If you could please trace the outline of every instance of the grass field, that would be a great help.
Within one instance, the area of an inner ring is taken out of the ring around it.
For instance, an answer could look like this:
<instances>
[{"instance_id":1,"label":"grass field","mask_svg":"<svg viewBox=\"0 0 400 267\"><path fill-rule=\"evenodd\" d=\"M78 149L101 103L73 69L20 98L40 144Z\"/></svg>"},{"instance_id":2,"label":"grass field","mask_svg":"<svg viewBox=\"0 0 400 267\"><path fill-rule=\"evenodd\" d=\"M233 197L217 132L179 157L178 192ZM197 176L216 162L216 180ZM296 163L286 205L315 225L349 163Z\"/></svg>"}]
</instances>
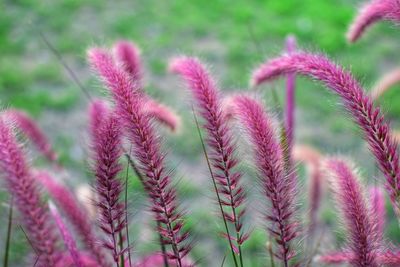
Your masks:
<instances>
[{"instance_id":1,"label":"grass field","mask_svg":"<svg viewBox=\"0 0 400 267\"><path fill-rule=\"evenodd\" d=\"M153 0L131 1L126 0L118 1L74 0L66 1L3 0L0 4L0 83L1 105L5 107L15 107L28 111L48 133L61 157L61 161L72 174L71 185L92 179L86 163L87 147L82 138L85 134L87 98L43 40L41 33L48 39L91 95L101 95L103 90L90 71L85 58L86 49L92 45L109 46L118 39L127 39L136 42L141 48L146 70L146 90L152 95L175 108L184 120L181 134L177 136L167 135L166 141L172 167L176 168L176 175L179 180L180 196L188 203L200 198L212 199L210 185L204 186L199 178L193 176L207 176L206 167L201 155L200 143L196 133L188 97L180 80L166 72L167 60L175 55L184 54L197 56L208 62L223 91L248 90L248 82L251 70L266 59L281 54L285 38L289 34L295 34L300 48L324 53L353 72L368 90L383 73L400 65L400 31L389 23L382 23L373 27L357 44L349 45L344 38L348 26L361 2L353 0L306 0L230 1L226 0L206 1L165 1ZM342 153L354 158L364 172L366 179L373 179L374 167L372 159L356 128L337 104L338 99L324 89L308 80L298 78L296 95L298 107L297 141L314 145L326 153ZM190 215L189 227L193 228L200 244L208 243L218 257L226 253L225 241L213 237L218 229L216 219L198 205L188 204ZM265 239L263 229L254 227L252 237L245 250L255 258L248 266L259 266L263 260ZM382 98L380 102L395 127L400 125L400 90L393 90ZM271 86L263 86L261 92L272 109L276 108L272 96L272 87L277 91L281 103L283 99L284 83L280 81ZM143 194L138 183L132 182L132 197L134 212L146 206ZM19 257L28 249L22 237L13 244L12 261L19 267ZM154 249L158 244L137 238L135 248L140 253ZM209 260L203 246L195 249L193 255L206 265ZM134 216L132 230L135 234L141 228L139 222L146 221L146 215L138 212L140 216ZM387 235L400 240L397 222L393 222L388 226ZM327 224L335 224L333 214L327 211L323 214ZM0 201L7 201L7 196L0 191ZM0 213L5 214L6 208L0 205ZM207 227L196 227L198 220ZM0 230L0 241L5 233ZM280 116L279 107L275 113ZM6 221L1 215L0 222ZM15 229L16 235L22 235Z\"/></svg>"}]
</instances>

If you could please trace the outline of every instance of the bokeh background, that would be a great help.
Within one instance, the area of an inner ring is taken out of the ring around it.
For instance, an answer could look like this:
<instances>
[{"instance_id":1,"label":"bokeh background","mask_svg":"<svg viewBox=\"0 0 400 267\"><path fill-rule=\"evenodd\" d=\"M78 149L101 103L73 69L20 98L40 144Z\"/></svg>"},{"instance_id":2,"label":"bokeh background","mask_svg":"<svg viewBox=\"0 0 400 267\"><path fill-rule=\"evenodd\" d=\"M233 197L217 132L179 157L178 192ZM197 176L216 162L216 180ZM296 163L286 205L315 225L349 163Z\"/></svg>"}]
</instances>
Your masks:
<instances>
[{"instance_id":1,"label":"bokeh background","mask_svg":"<svg viewBox=\"0 0 400 267\"><path fill-rule=\"evenodd\" d=\"M141 48L145 71L146 91L159 100L173 107L183 119L181 131L176 135L163 131L169 165L173 168L180 198L187 212L188 224L194 234L195 248L192 256L203 266L219 266L215 259L221 262L227 251L226 241L218 237L222 221L216 216L217 207L213 203L212 189L193 120L190 98L181 80L166 72L167 61L173 56L183 54L198 56L209 65L222 90L226 92L247 91L251 70L266 59L281 54L287 34L295 34L300 48L324 53L353 72L368 91L382 74L400 65L400 29L388 23L380 23L369 30L361 40L352 46L347 43L344 36L350 23L362 1L350 0L243 0L187 1L131 0L111 1L83 0L56 1L50 0L3 0L0 4L0 96L2 108L13 107L25 110L34 117L50 137L68 174L62 174L71 188L94 181L88 165L87 121L86 112L88 100L40 35L45 36L92 96L104 96L104 90L89 69L85 57L87 48L93 46L110 46L118 39L132 40ZM373 183L380 176L359 132L338 103L338 99L321 86L303 78L297 78L296 143L312 145L327 154L342 154L351 158L359 166L365 183ZM145 210L148 206L140 185L134 177L129 178L131 225L134 253L136 257L158 248L157 239L152 230L153 224ZM247 226L253 233L245 249L249 266L263 266L266 258L265 245L267 238L262 226L257 220L249 219ZM279 118L284 95L284 81L279 81L260 88L258 93L263 96L270 110ZM400 127L400 91L398 86L378 100L394 128ZM257 201L259 194L256 178L247 162L240 165L246 172L245 183L250 196L249 202L250 218L255 218L262 208ZM333 241L332 247L339 246L343 240L331 200L327 199L322 215ZM29 247L16 223L13 232L11 255L13 266L19 266ZM387 236L395 243L400 240L399 229L388 204ZM37 166L47 167L45 161L32 152L30 157ZM6 222L7 205L0 205L0 220L2 226ZM0 188L0 203L8 203L8 193ZM6 228L0 226L0 249L3 245ZM300 190L301 199L306 197L306 180ZM301 164L298 169L304 181L306 176ZM274 101L273 90L277 93L279 101ZM306 204L301 208L304 215L307 209ZM230 266L229 258L225 266Z\"/></svg>"}]
</instances>

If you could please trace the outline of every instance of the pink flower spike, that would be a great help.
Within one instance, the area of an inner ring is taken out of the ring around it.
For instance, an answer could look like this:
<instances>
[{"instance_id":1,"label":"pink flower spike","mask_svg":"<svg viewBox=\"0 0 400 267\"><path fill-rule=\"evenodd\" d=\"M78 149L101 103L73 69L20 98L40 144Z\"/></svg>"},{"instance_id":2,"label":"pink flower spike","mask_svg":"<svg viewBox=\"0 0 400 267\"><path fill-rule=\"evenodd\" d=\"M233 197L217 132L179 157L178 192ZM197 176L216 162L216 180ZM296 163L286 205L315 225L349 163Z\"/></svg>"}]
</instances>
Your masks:
<instances>
[{"instance_id":1,"label":"pink flower spike","mask_svg":"<svg viewBox=\"0 0 400 267\"><path fill-rule=\"evenodd\" d=\"M235 105L235 114L247 133L254 152L254 158L265 196L269 203L269 208L266 214L266 218L270 223L268 230L270 234L275 240L279 248L274 254L277 258L281 260L284 266L287 267L291 258L295 256L296 252L293 248L292 242L299 234L298 224L295 218L295 212L296 210L294 200L296 195L293 176L285 174L284 167L283 152L273 126L272 121L266 111L264 110L263 105L250 97L238 95L234 98L233 102Z\"/></svg>"},{"instance_id":2,"label":"pink flower spike","mask_svg":"<svg viewBox=\"0 0 400 267\"><path fill-rule=\"evenodd\" d=\"M364 135L377 162L386 179L386 183L385 187L388 192L396 214L400 217L400 176L399 155L397 149L397 144L393 138L389 125L385 122L384 117L379 108L375 107L372 100L357 81L353 77L350 72L343 70L340 66L336 65L326 58L322 56L303 52L299 52L270 60L258 68L252 75L252 85L258 85L263 82L271 80L285 74L295 72L323 82L326 86L340 96L345 106L355 121L363 131Z\"/></svg>"},{"instance_id":3,"label":"pink flower spike","mask_svg":"<svg viewBox=\"0 0 400 267\"><path fill-rule=\"evenodd\" d=\"M98 240L91 224L90 219L76 199L73 193L64 185L60 182L58 182L45 171L40 171L35 173L35 177L44 188L50 196L62 210L71 222L90 251L96 258L101 267L110 266L106 259L103 249L98 244Z\"/></svg>"},{"instance_id":4,"label":"pink flower spike","mask_svg":"<svg viewBox=\"0 0 400 267\"><path fill-rule=\"evenodd\" d=\"M362 267L369 267L378 266L377 260L378 248L378 235L377 230L374 226L374 221L371 219L364 193L364 190L356 175L344 161L339 159L328 159L324 165L328 174L331 185L335 198L343 217L343 221L348 235L348 245L350 252L355 256L349 261L353 266Z\"/></svg>"},{"instance_id":5,"label":"pink flower spike","mask_svg":"<svg viewBox=\"0 0 400 267\"><path fill-rule=\"evenodd\" d=\"M28 137L28 138L49 161L54 162L57 160L57 156L55 152L52 148L51 144L46 136L33 119L28 116L25 112L13 109L9 109L2 114L11 119L15 124L22 132L22 133Z\"/></svg>"},{"instance_id":6,"label":"pink flower spike","mask_svg":"<svg viewBox=\"0 0 400 267\"><path fill-rule=\"evenodd\" d=\"M396 69L391 71L383 76L376 84L373 89L372 89L370 94L372 99L376 101L379 97L395 85L400 83L400 67Z\"/></svg>"},{"instance_id":7,"label":"pink flower spike","mask_svg":"<svg viewBox=\"0 0 400 267\"><path fill-rule=\"evenodd\" d=\"M169 70L180 75L186 81L198 108L198 110L204 121L202 126L207 132L207 136L206 140L211 152L210 160L212 167L213 179L215 179L217 199L222 208L221 212L225 223L231 223L234 234L230 234L230 229L226 230L225 238L227 238L232 251L237 251L241 265L242 265L242 245L248 237L248 234L243 232L243 219L245 212L243 205L245 198L245 191L240 181L243 174L236 169L239 161L236 155L236 145L233 139L233 134L228 126L228 115L222 107L223 103L216 85L206 69L197 58L179 57L171 60ZM232 253L235 262L236 263L234 253Z\"/></svg>"},{"instance_id":8,"label":"pink flower spike","mask_svg":"<svg viewBox=\"0 0 400 267\"><path fill-rule=\"evenodd\" d=\"M116 108L116 113L125 127L125 131L133 145L133 154L137 160L140 172L145 176L144 181L145 189L152 202L152 209L155 219L159 224L158 231L164 239L165 243L171 246L172 251L166 253L169 258L175 260L178 267L183 267L182 263L184 258L189 252L191 248L186 242L189 236L188 232L184 230L184 221L182 213L178 210L178 206L176 200L176 193L174 189L171 185L171 178L165 165L164 160L164 156L161 151L161 144L149 117L143 112L143 106L145 99L137 86L125 71L119 69L108 52L98 48L94 48L89 51L88 55L90 63L104 81L105 85L109 88L114 100Z\"/></svg>"},{"instance_id":9,"label":"pink flower spike","mask_svg":"<svg viewBox=\"0 0 400 267\"><path fill-rule=\"evenodd\" d=\"M347 36L348 41L352 43L358 40L368 27L377 22L381 20L387 20L395 22L400 22L400 1L396 0L372 0L363 7L359 12L357 16L352 23L348 31Z\"/></svg>"},{"instance_id":10,"label":"pink flower spike","mask_svg":"<svg viewBox=\"0 0 400 267\"><path fill-rule=\"evenodd\" d=\"M143 72L142 65L140 57L140 51L138 47L133 43L125 40L121 40L114 44L113 48L116 60L123 68L127 73L131 75L132 79L137 82L142 86Z\"/></svg>"},{"instance_id":11,"label":"pink flower spike","mask_svg":"<svg viewBox=\"0 0 400 267\"><path fill-rule=\"evenodd\" d=\"M82 267L84 266L81 259L77 249L75 240L73 239L72 235L64 223L57 209L53 203L49 201L49 205L50 211L62 236L64 241L64 243L72 258L76 267Z\"/></svg>"},{"instance_id":12,"label":"pink flower spike","mask_svg":"<svg viewBox=\"0 0 400 267\"><path fill-rule=\"evenodd\" d=\"M369 195L371 210L373 221L374 227L376 228L376 232L378 236L378 242L382 242L384 237L385 223L386 212L385 207L385 199L383 191L380 187L374 186L373 186L369 188Z\"/></svg>"},{"instance_id":13,"label":"pink flower spike","mask_svg":"<svg viewBox=\"0 0 400 267\"><path fill-rule=\"evenodd\" d=\"M12 195L14 199L16 206L22 217L23 226L32 242L33 248L41 255L37 266L43 267L50 266L54 266L58 259L56 251L56 245L58 241L58 237L54 231L48 211L42 202L40 194L35 181L32 176L30 168L28 166L21 147L17 142L14 133L14 129L7 120L4 119L4 116L0 116L0 169L2 173L2 178L5 179L7 188Z\"/></svg>"},{"instance_id":14,"label":"pink flower spike","mask_svg":"<svg viewBox=\"0 0 400 267\"><path fill-rule=\"evenodd\" d=\"M160 122L162 124L168 127L173 132L178 132L180 128L181 124L181 118L172 110L167 106L154 100L150 98L148 98L143 108L144 109L144 113Z\"/></svg>"},{"instance_id":15,"label":"pink flower spike","mask_svg":"<svg viewBox=\"0 0 400 267\"><path fill-rule=\"evenodd\" d=\"M94 99L89 105L88 111L89 117L89 131L92 138L96 137L97 138L99 136L98 131L103 123L104 119L108 116L110 111L108 103L106 101L99 99Z\"/></svg>"}]
</instances>

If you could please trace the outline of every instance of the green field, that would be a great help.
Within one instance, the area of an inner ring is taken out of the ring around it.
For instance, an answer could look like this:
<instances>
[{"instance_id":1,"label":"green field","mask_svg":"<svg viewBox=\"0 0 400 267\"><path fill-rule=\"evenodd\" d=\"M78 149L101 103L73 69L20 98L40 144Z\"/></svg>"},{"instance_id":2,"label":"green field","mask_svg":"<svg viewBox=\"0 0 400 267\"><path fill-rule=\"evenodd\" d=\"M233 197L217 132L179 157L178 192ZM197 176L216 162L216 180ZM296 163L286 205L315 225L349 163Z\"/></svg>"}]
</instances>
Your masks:
<instances>
[{"instance_id":1,"label":"green field","mask_svg":"<svg viewBox=\"0 0 400 267\"><path fill-rule=\"evenodd\" d=\"M363 2L352 0L267 0L163 1L157 0L117 1L75 0L66 1L4 0L0 2L0 96L2 108L15 107L28 111L48 133L63 164L70 172L72 186L93 179L87 165L88 146L85 142L86 134L86 110L88 99L41 37L42 33L55 48L92 96L102 96L104 90L89 69L86 59L86 49L92 46L111 46L117 39L133 40L141 49L146 72L146 90L153 96L174 108L183 117L183 127L180 135L165 134L168 161L175 172L180 195L189 214L188 226L193 230L196 241L193 257L200 260L201 266L208 266L211 255L222 259L227 247L224 239L215 237L221 226L220 221L201 205L192 203L205 197L210 204L212 197L211 183L201 184L196 176L206 176L207 172L190 107L191 102L182 82L166 71L169 58L182 54L197 56L208 63L222 90L227 92L240 90L247 91L251 71L263 61L282 52L285 39L288 34L296 35L300 49L324 53L353 72L368 90L382 74L400 65L400 30L391 24L383 23L372 27L360 41L353 45L347 43L344 36L357 8ZM373 161L359 132L338 103L338 99L321 86L299 77L296 92L298 111L296 142L314 145L325 153L344 154L352 158L359 165L366 180L372 181L375 173ZM148 240L134 236L144 228L140 223L153 226L139 210L147 207L140 185L133 177L130 185L132 204L132 227L135 256L158 248L155 235ZM253 231L252 237L245 248L249 266L261 266L266 257L264 249L266 238L263 228L250 224L249 229ZM393 125L400 127L400 90L392 90L379 101ZM263 86L260 91L270 108L280 117L280 111L272 97L272 88L278 93L279 105L284 99L284 81L279 81L270 86ZM28 246L15 226L15 238L12 245L12 266L19 266L21 258ZM332 234L338 234L336 215L329 209L323 213L325 222L333 227ZM396 240L400 240L398 225L393 218L387 228L387 235ZM250 191L256 191L255 177L250 175L245 180L251 182ZM0 188L0 204L9 198ZM34 162L43 167L44 162L31 153ZM0 251L5 233L5 228L0 229ZM0 205L0 214L7 214L6 205ZM256 213L260 209L253 207L250 213ZM0 223L4 222L7 216L0 216ZM244 164L243 170L250 167Z\"/></svg>"}]
</instances>

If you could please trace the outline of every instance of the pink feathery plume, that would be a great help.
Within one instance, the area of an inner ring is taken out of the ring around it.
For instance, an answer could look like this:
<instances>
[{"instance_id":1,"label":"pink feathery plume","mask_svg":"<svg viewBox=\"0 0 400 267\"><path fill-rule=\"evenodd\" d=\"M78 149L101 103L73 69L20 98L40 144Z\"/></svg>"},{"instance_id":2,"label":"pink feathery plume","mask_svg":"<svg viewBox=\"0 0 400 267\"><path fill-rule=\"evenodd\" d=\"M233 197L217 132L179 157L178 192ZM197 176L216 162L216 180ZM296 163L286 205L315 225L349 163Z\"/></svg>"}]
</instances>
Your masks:
<instances>
[{"instance_id":1,"label":"pink feathery plume","mask_svg":"<svg viewBox=\"0 0 400 267\"><path fill-rule=\"evenodd\" d=\"M285 74L295 72L321 81L330 89L340 96L345 106L352 116L354 120L361 128L372 152L375 157L380 169L386 177L386 188L388 192L396 213L400 217L400 178L399 155L397 149L397 144L393 138L389 125L384 121L384 117L379 108L374 106L372 100L357 81L353 77L350 72L344 71L340 66L336 65L323 56L311 54L303 52L300 52L273 59L262 65L252 74L252 85L258 85L265 81L271 80Z\"/></svg>"},{"instance_id":2,"label":"pink feathery plume","mask_svg":"<svg viewBox=\"0 0 400 267\"><path fill-rule=\"evenodd\" d=\"M377 22L381 20L387 20L396 22L400 22L400 0L372 0L363 7L360 10L357 16L352 23L348 31L347 36L348 41L353 43L358 40L368 27Z\"/></svg>"},{"instance_id":3,"label":"pink feathery plume","mask_svg":"<svg viewBox=\"0 0 400 267\"><path fill-rule=\"evenodd\" d=\"M245 193L240 181L242 173L235 169L239 161L235 154L236 152L236 145L233 139L233 134L228 127L228 123L226 111L222 109L222 101L218 90L215 83L210 76L208 72L198 59L186 57L181 57L171 60L169 67L170 71L181 75L186 81L196 103L200 114L204 121L203 128L207 130L208 135L206 140L211 151L210 157L213 175L218 186L219 199L218 200L225 209L221 211L225 221L232 223L235 230L235 234L231 235L228 229L226 236L231 246L238 255L242 263L242 255L241 248L244 241L248 238L248 234L244 233L242 229L243 225L242 220L245 210L242 206L245 199Z\"/></svg>"},{"instance_id":4,"label":"pink feathery plume","mask_svg":"<svg viewBox=\"0 0 400 267\"><path fill-rule=\"evenodd\" d=\"M153 118L157 121L171 129L172 132L176 132L179 128L180 124L180 118L172 109L153 99L144 92L143 87L143 73L142 66L139 49L134 43L127 41L119 41L114 45L114 49L115 59L130 76L133 82L137 84L137 88L143 95L146 100L145 111L149 116Z\"/></svg>"},{"instance_id":5,"label":"pink feathery plume","mask_svg":"<svg viewBox=\"0 0 400 267\"><path fill-rule=\"evenodd\" d=\"M267 211L266 218L270 223L268 230L276 242L279 248L274 254L277 258L281 260L284 266L287 267L291 258L295 256L296 252L293 248L292 242L299 234L298 224L295 218L295 206L294 199L296 195L293 177L285 174L284 165L283 152L276 134L273 127L272 121L267 113L264 109L262 104L249 97L240 95L235 97L234 102L236 115L248 134L254 153L255 164L258 170L265 196L269 203L269 210Z\"/></svg>"},{"instance_id":6,"label":"pink feathery plume","mask_svg":"<svg viewBox=\"0 0 400 267\"><path fill-rule=\"evenodd\" d=\"M88 54L89 60L92 66L98 73L110 91L114 99L117 110L116 111L122 123L124 124L126 132L133 145L133 153L138 162L138 168L145 177L144 182L145 188L152 202L152 210L160 226L157 230L163 237L165 243L171 246L172 252L168 252L168 257L176 261L176 264L180 267L184 266L182 262L184 258L190 251L190 246L185 242L189 235L184 229L184 220L181 212L178 211L178 206L176 200L176 193L171 184L171 179L164 162L165 157L161 151L161 146L160 139L156 136L156 132L150 119L143 111L144 98L137 87L137 83L133 83L131 79L126 72L118 68L111 55L104 50L98 48L90 49Z\"/></svg>"},{"instance_id":7,"label":"pink feathery plume","mask_svg":"<svg viewBox=\"0 0 400 267\"><path fill-rule=\"evenodd\" d=\"M72 259L76 267L82 267L84 266L81 259L77 249L76 243L71 233L67 227L64 223L57 209L53 203L49 201L49 208L53 218L60 232L62 237L63 237L64 243L71 256Z\"/></svg>"},{"instance_id":8,"label":"pink feathery plume","mask_svg":"<svg viewBox=\"0 0 400 267\"><path fill-rule=\"evenodd\" d=\"M370 216L371 214L366 201L364 193L364 189L360 183L358 178L354 172L343 160L337 159L328 159L325 165L336 201L342 214L345 227L348 234L348 241L347 243L349 250L353 255L350 262L353 266L364 267L369 267L378 266L377 260L378 248L378 235L377 230L374 226L374 221Z\"/></svg>"},{"instance_id":9,"label":"pink feathery plume","mask_svg":"<svg viewBox=\"0 0 400 267\"><path fill-rule=\"evenodd\" d=\"M315 228L318 223L318 213L321 205L322 197L322 183L323 185L322 177L321 166L322 155L316 149L306 145L295 145L293 151L292 155L294 160L301 161L305 163L309 170L310 176L308 196L309 196L309 232L311 236L314 232Z\"/></svg>"},{"instance_id":10,"label":"pink feathery plume","mask_svg":"<svg viewBox=\"0 0 400 267\"><path fill-rule=\"evenodd\" d=\"M89 218L85 212L84 208L79 204L74 195L67 187L60 182L58 182L46 172L40 171L35 174L35 177L62 210L71 222L88 249L90 250L91 254L95 256L100 266L110 266L102 249L98 243L98 239L95 234Z\"/></svg>"},{"instance_id":11,"label":"pink feathery plume","mask_svg":"<svg viewBox=\"0 0 400 267\"><path fill-rule=\"evenodd\" d=\"M89 105L88 111L89 117L89 131L92 138L96 138L99 136L98 132L103 122L110 112L108 103L105 101L101 99L94 99Z\"/></svg>"},{"instance_id":12,"label":"pink feathery plume","mask_svg":"<svg viewBox=\"0 0 400 267\"><path fill-rule=\"evenodd\" d=\"M58 262L54 267L75 267L78 265L76 265L74 260L70 253L62 253ZM83 252L80 251L78 252L82 263L84 267L97 267L99 266L97 261L92 258L91 255L89 255ZM129 265L124 265L127 266Z\"/></svg>"},{"instance_id":13,"label":"pink feathery plume","mask_svg":"<svg viewBox=\"0 0 400 267\"><path fill-rule=\"evenodd\" d=\"M349 252L340 252L334 251L336 252L332 252L322 255L318 256L316 259L317 262L327 264L342 264L351 262L355 258L353 253ZM381 266L394 267L399 266L400 262L400 255L399 251L385 250L386 251L382 251L378 252L377 257L377 261L380 267Z\"/></svg>"},{"instance_id":14,"label":"pink feathery plume","mask_svg":"<svg viewBox=\"0 0 400 267\"><path fill-rule=\"evenodd\" d=\"M115 56L117 62L121 64L123 68L132 78L135 82L142 83L143 75L142 63L141 61L139 48L133 43L125 40L122 40L115 43L113 48Z\"/></svg>"},{"instance_id":15,"label":"pink feathery plume","mask_svg":"<svg viewBox=\"0 0 400 267\"><path fill-rule=\"evenodd\" d=\"M33 119L28 116L25 112L13 109L9 109L2 114L11 119L20 130L23 134L27 136L37 148L49 161L54 162L57 160L57 156L55 152L52 148L51 144L46 136L43 132L34 121Z\"/></svg>"},{"instance_id":16,"label":"pink feathery plume","mask_svg":"<svg viewBox=\"0 0 400 267\"><path fill-rule=\"evenodd\" d=\"M95 189L97 196L96 204L100 210L99 215L100 227L107 238L103 243L104 247L108 249L112 252L113 258L118 267L120 264L120 257L128 251L120 247L120 243L124 240L120 240L122 231L126 225L125 214L126 210L124 202L121 199L121 194L123 189L123 185L117 177L122 168L119 160L122 154L121 129L119 122L115 114L99 107L102 106L101 102L97 101L92 103L90 110L90 123L92 131L92 143L94 162L94 171L96 178ZM97 126L95 124L100 117L101 120ZM96 110L102 113L96 115Z\"/></svg>"},{"instance_id":17,"label":"pink feathery plume","mask_svg":"<svg viewBox=\"0 0 400 267\"><path fill-rule=\"evenodd\" d=\"M33 247L40 257L37 266L54 266L58 259L57 254L57 247L58 237L54 231L48 211L42 201L41 196L27 163L20 145L17 143L13 126L3 118L5 117L0 115L0 169L2 172L1 176L6 181L6 185L9 191L13 196L17 208L22 216L24 229L27 231Z\"/></svg>"},{"instance_id":18,"label":"pink feathery plume","mask_svg":"<svg viewBox=\"0 0 400 267\"><path fill-rule=\"evenodd\" d=\"M285 127L286 135L287 141L286 139L287 148L289 152L289 159L291 156L291 151L294 141L295 106L295 83L296 77L295 73L287 73L286 88L286 100L284 114L285 112ZM295 37L290 35L286 40L286 53L290 54L296 51L296 41Z\"/></svg>"},{"instance_id":19,"label":"pink feathery plume","mask_svg":"<svg viewBox=\"0 0 400 267\"><path fill-rule=\"evenodd\" d=\"M393 85L400 83L400 68L398 68L386 74L379 80L371 91L370 95L373 100L377 100L380 96L390 89Z\"/></svg>"},{"instance_id":20,"label":"pink feathery plume","mask_svg":"<svg viewBox=\"0 0 400 267\"><path fill-rule=\"evenodd\" d=\"M385 199L383 191L380 187L375 186L371 186L369 189L369 195L371 210L373 221L374 227L376 228L375 230L378 236L378 241L381 242L384 237L385 221L386 214L385 205Z\"/></svg>"}]
</instances>

